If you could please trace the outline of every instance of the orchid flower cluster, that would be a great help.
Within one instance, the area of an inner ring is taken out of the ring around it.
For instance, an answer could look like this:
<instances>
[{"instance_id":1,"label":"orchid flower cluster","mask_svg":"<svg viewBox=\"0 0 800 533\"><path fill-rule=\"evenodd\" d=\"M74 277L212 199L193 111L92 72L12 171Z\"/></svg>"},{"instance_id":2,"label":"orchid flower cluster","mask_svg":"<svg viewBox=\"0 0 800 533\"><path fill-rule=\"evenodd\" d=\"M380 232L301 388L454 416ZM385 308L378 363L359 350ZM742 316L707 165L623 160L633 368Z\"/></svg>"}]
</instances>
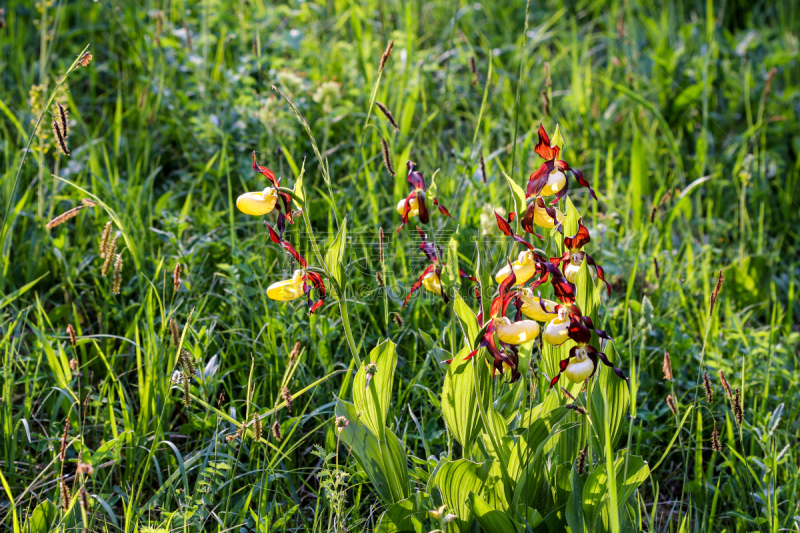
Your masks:
<instances>
[{"instance_id":1,"label":"orchid flower cluster","mask_svg":"<svg viewBox=\"0 0 800 533\"><path fill-rule=\"evenodd\" d=\"M559 257L549 258L511 228L517 214L511 212L506 219L495 212L496 223L501 232L524 247L514 262L510 261L496 273L495 280L500 286L489 308L489 317L483 317L482 309L477 316L481 331L466 359L473 357L484 347L491 357L492 376L509 374L509 384L519 380L519 346L541 337L543 341L558 347L571 338L575 343L567 357L559 362L559 372L549 380L551 388L557 384L562 374L575 383L585 382L594 375L600 362L611 368L622 379L626 379L621 370L614 367L605 354L590 344L593 330L602 341L614 342L605 331L595 328L590 317L583 315L575 300L576 277L584 261L595 268L598 279L605 282L605 272L583 248L591 241L588 230L580 219L577 234L563 238L566 251ZM596 200L596 195L579 170L558 159L563 141L557 127L553 142L540 124L535 152L546 161L529 177L526 194L526 210L520 225L528 233L542 239L533 226L556 230L563 234L564 214L553 206L568 193L568 182L565 172L571 172L580 185L589 188L590 193ZM404 308L413 293L422 287L449 302L441 281L442 250L427 240L427 236L417 227L422 242L420 246L431 263L419 277L403 303ZM420 220L426 224L428 217L424 204L424 180L410 162L408 181L416 188L397 208L404 218L400 230L408 221L408 217L420 213ZM542 298L537 288L548 282L552 285L555 301ZM546 205L544 198L554 195L555 199ZM446 209L439 205L441 213L450 216ZM477 280L459 271L461 277ZM480 291L476 289L476 295L480 300Z\"/></svg>"},{"instance_id":2,"label":"orchid flower cluster","mask_svg":"<svg viewBox=\"0 0 800 533\"><path fill-rule=\"evenodd\" d=\"M261 192L248 192L238 197L236 204L238 209L247 215L260 216L268 214L277 209L277 231L268 222L264 221L268 229L271 241L279 245L288 252L301 268L295 270L291 278L271 284L267 289L267 295L270 299L283 302L292 301L306 296L310 314L316 312L324 303L326 296L326 289L322 277L324 271L309 266L305 257L296 250L293 245L283 238L286 222L293 223L293 216L300 213L291 209L292 196L280 190L280 181L270 169L257 164L255 151L253 153L252 168L268 179L272 185L267 187ZM318 300L312 303L311 292L316 289ZM280 197L283 207L277 202Z\"/></svg>"}]
</instances>

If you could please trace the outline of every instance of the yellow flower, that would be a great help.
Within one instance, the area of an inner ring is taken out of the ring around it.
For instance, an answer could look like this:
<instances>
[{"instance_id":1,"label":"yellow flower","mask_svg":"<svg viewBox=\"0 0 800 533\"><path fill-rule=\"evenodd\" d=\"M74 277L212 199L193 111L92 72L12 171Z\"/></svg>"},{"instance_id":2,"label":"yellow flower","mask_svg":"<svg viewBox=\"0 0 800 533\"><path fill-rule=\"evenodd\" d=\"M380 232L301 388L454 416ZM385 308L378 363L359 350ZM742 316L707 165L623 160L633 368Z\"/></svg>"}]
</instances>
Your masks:
<instances>
[{"instance_id":1,"label":"yellow flower","mask_svg":"<svg viewBox=\"0 0 800 533\"><path fill-rule=\"evenodd\" d=\"M409 216L415 216L419 215L419 206L418 201L416 197L413 197L409 199L410 212L409 210ZM402 216L406 200L407 199L401 199L397 206L397 212Z\"/></svg>"},{"instance_id":2,"label":"yellow flower","mask_svg":"<svg viewBox=\"0 0 800 533\"><path fill-rule=\"evenodd\" d=\"M556 302L542 298L540 303L540 298L534 296L531 290L525 290L520 295L523 304L521 308L522 313L532 319L542 322L547 322L552 319L555 312ZM541 304L545 305L543 309Z\"/></svg>"},{"instance_id":3,"label":"yellow flower","mask_svg":"<svg viewBox=\"0 0 800 533\"><path fill-rule=\"evenodd\" d=\"M517 260L511 264L511 268L507 265L498 271L495 277L497 284L502 283L511 273L512 268L516 278L515 286L522 285L530 279L536 272L536 261L531 250L520 252Z\"/></svg>"},{"instance_id":4,"label":"yellow flower","mask_svg":"<svg viewBox=\"0 0 800 533\"><path fill-rule=\"evenodd\" d=\"M563 307L558 310L557 316L547 323L542 336L543 340L553 345L562 345L569 337L569 330L570 319L567 308Z\"/></svg>"},{"instance_id":5,"label":"yellow flower","mask_svg":"<svg viewBox=\"0 0 800 533\"><path fill-rule=\"evenodd\" d=\"M595 364L588 356L586 348L582 346L576 350L575 356L570 359L567 367L564 373L571 382L575 383L582 383L592 375L595 368Z\"/></svg>"},{"instance_id":6,"label":"yellow flower","mask_svg":"<svg viewBox=\"0 0 800 533\"><path fill-rule=\"evenodd\" d=\"M555 227L556 222L554 220L547 212L543 204L540 206L540 202L537 201L534 212L533 220L535 225L549 229ZM556 219L560 224L564 217L563 213L555 207Z\"/></svg>"},{"instance_id":7,"label":"yellow flower","mask_svg":"<svg viewBox=\"0 0 800 533\"><path fill-rule=\"evenodd\" d=\"M263 192L248 192L238 197L236 204L238 209L244 213L249 215L260 216L270 213L275 207L278 197L277 190L272 187L266 187Z\"/></svg>"},{"instance_id":8,"label":"yellow flower","mask_svg":"<svg viewBox=\"0 0 800 533\"><path fill-rule=\"evenodd\" d=\"M507 344L518 345L534 340L538 335L540 331L540 327L538 323L532 320L523 320L512 323L508 317L498 317L493 319L494 323L499 339Z\"/></svg>"},{"instance_id":9,"label":"yellow flower","mask_svg":"<svg viewBox=\"0 0 800 533\"><path fill-rule=\"evenodd\" d=\"M434 269L425 275L422 281L422 284L425 289L438 295L442 295L442 288L441 281Z\"/></svg>"},{"instance_id":10,"label":"yellow flower","mask_svg":"<svg viewBox=\"0 0 800 533\"><path fill-rule=\"evenodd\" d=\"M267 295L270 299L283 302L295 300L303 295L303 287L304 283L303 278L304 274L303 270L296 270L291 279L280 281L270 285L267 289Z\"/></svg>"},{"instance_id":11,"label":"yellow flower","mask_svg":"<svg viewBox=\"0 0 800 533\"><path fill-rule=\"evenodd\" d=\"M562 171L555 167L548 175L548 179L540 194L542 196L550 196L559 192L563 189L567 181L566 175Z\"/></svg>"},{"instance_id":12,"label":"yellow flower","mask_svg":"<svg viewBox=\"0 0 800 533\"><path fill-rule=\"evenodd\" d=\"M581 267L584 257L584 252L580 251L572 251L570 254L569 262L565 265L564 270L565 277L572 283L575 283L576 277Z\"/></svg>"}]
</instances>

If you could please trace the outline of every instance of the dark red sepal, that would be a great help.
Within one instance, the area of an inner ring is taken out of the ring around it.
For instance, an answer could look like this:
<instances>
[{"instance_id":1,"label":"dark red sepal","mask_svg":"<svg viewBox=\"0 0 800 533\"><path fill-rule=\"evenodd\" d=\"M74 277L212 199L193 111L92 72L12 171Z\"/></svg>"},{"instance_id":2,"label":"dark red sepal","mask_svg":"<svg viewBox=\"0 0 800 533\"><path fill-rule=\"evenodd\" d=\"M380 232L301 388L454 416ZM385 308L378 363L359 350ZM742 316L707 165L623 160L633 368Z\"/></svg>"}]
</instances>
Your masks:
<instances>
[{"instance_id":1,"label":"dark red sepal","mask_svg":"<svg viewBox=\"0 0 800 533\"><path fill-rule=\"evenodd\" d=\"M433 265L429 265L423 272L419 277L417 281L413 284L401 307L401 310L406 306L410 298L422 285L424 277L436 267Z\"/></svg>"},{"instance_id":2,"label":"dark red sepal","mask_svg":"<svg viewBox=\"0 0 800 533\"><path fill-rule=\"evenodd\" d=\"M534 149L534 151L544 159L548 161L557 158L560 151L560 147L550 147L551 142L547 133L540 121L540 125L538 131L538 141Z\"/></svg>"},{"instance_id":3,"label":"dark red sepal","mask_svg":"<svg viewBox=\"0 0 800 533\"><path fill-rule=\"evenodd\" d=\"M597 199L595 192L588 182L583 176L582 172L580 170L572 168L563 160L558 160L554 163L558 169L562 171L571 171L581 186L588 188L591 195L596 201Z\"/></svg>"},{"instance_id":4,"label":"dark red sepal","mask_svg":"<svg viewBox=\"0 0 800 533\"><path fill-rule=\"evenodd\" d=\"M416 189L421 190L425 190L425 182L424 178L422 174L418 172L413 170L415 163L411 161L407 161L407 167L409 172L407 177L407 181Z\"/></svg>"},{"instance_id":5,"label":"dark red sepal","mask_svg":"<svg viewBox=\"0 0 800 533\"><path fill-rule=\"evenodd\" d=\"M582 216L579 220L579 228L575 235L564 238L564 244L567 249L571 251L581 250L591 240L589 231L582 223Z\"/></svg>"},{"instance_id":6,"label":"dark red sepal","mask_svg":"<svg viewBox=\"0 0 800 533\"><path fill-rule=\"evenodd\" d=\"M453 218L452 216L446 208L441 204L440 204L436 198L433 199L433 204L437 206L440 213L448 217Z\"/></svg>"},{"instance_id":7,"label":"dark red sepal","mask_svg":"<svg viewBox=\"0 0 800 533\"><path fill-rule=\"evenodd\" d=\"M265 225L268 227L270 235L270 239L281 246L285 249L301 264L303 268L307 268L307 263L304 257L287 241L283 240L277 232L265 221Z\"/></svg>"}]
</instances>

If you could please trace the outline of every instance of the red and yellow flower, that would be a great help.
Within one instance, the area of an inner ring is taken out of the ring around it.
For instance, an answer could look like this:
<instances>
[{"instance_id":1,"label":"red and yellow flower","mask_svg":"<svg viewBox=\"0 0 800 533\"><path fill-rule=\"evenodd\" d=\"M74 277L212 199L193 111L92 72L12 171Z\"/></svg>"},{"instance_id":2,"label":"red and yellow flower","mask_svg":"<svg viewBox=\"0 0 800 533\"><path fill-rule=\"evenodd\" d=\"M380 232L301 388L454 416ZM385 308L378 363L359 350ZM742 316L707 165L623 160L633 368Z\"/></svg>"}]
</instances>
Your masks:
<instances>
[{"instance_id":1,"label":"red and yellow flower","mask_svg":"<svg viewBox=\"0 0 800 533\"><path fill-rule=\"evenodd\" d=\"M408 175L407 180L413 189L409 195L398 203L397 210L402 218L402 222L398 230L399 233L408 222L410 216L419 216L420 221L424 224L429 223L429 214L426 203L426 186L424 177L420 172L414 171L415 162L407 161ZM451 218L453 217L446 208L434 197L432 200L442 214Z\"/></svg>"},{"instance_id":2,"label":"red and yellow flower","mask_svg":"<svg viewBox=\"0 0 800 533\"><path fill-rule=\"evenodd\" d=\"M256 216L262 216L271 212L277 207L278 211L281 212L281 206L278 201L280 199L283 205L283 209L282 213L286 218L289 223L293 223L293 214L291 208L291 196L284 192L279 191L280 181L271 170L265 167L258 165L256 159L256 152L254 151L252 155L253 159L252 164L253 169L265 177L273 185L266 187L262 192L248 192L241 195L237 198L236 205L239 210L246 214Z\"/></svg>"},{"instance_id":3,"label":"red and yellow flower","mask_svg":"<svg viewBox=\"0 0 800 533\"><path fill-rule=\"evenodd\" d=\"M285 225L283 213L279 213L278 222L278 232L265 221L271 240L285 249L299 264L302 268L295 271L290 279L284 280L271 284L267 289L267 297L275 301L288 302L306 296L310 314L316 312L324 303L326 296L326 289L320 273L313 270L309 267L305 258L296 250L292 244L283 239ZM316 302L312 303L311 293L315 289L319 298Z\"/></svg>"},{"instance_id":4,"label":"red and yellow flower","mask_svg":"<svg viewBox=\"0 0 800 533\"><path fill-rule=\"evenodd\" d=\"M579 221L579 228L575 235L564 238L564 245L567 250L560 258L551 258L551 262L557 266L560 264L565 277L571 282L574 283L583 261L587 261L589 265L595 267L599 279L605 283L610 297L610 286L605 280L603 268L595 262L593 258L587 253L583 251L583 247L591 241L588 229L582 223L582 217Z\"/></svg>"}]
</instances>

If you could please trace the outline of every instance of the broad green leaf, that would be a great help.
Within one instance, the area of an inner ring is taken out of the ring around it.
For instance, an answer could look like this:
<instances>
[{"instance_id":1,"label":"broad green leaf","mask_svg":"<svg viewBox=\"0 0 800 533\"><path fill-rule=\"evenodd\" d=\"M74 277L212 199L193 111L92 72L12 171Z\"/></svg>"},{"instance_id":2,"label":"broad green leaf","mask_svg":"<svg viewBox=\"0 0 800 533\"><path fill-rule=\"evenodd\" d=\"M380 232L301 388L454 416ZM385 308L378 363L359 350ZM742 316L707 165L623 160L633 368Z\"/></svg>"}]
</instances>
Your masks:
<instances>
[{"instance_id":1,"label":"broad green leaf","mask_svg":"<svg viewBox=\"0 0 800 533\"><path fill-rule=\"evenodd\" d=\"M465 450L470 450L472 444L483 426L476 393L476 373L482 400L481 404L486 407L491 403L491 385L488 371L482 371L480 364L477 360L481 356L481 352L470 360L463 360L470 352L469 347L464 347L453 359L447 370L442 391L442 410L447 426L455 438ZM477 331L477 322L473 325ZM457 297L456 304L461 299Z\"/></svg>"},{"instance_id":2,"label":"broad green leaf","mask_svg":"<svg viewBox=\"0 0 800 533\"><path fill-rule=\"evenodd\" d=\"M349 422L341 434L341 438L344 442L350 448L375 489L386 504L395 503L407 498L410 492L409 488L408 473L405 450L397 437L390 431L385 431L386 439L382 446L377 438L359 418L356 408L353 404L338 400L335 410L336 416L345 416Z\"/></svg>"},{"instance_id":3,"label":"broad green leaf","mask_svg":"<svg viewBox=\"0 0 800 533\"><path fill-rule=\"evenodd\" d=\"M482 529L486 533L511 533L518 530L505 512L492 508L486 501L474 492L470 492L468 498L468 505Z\"/></svg>"},{"instance_id":4,"label":"broad green leaf","mask_svg":"<svg viewBox=\"0 0 800 533\"><path fill-rule=\"evenodd\" d=\"M620 508L648 476L650 471L648 465L640 456L626 455L615 460L614 465L616 476L616 483L618 494L618 504ZM608 505L608 480L605 468L597 467L587 478L583 488L583 506L587 527L590 531L594 530L594 524L604 506ZM625 460L627 456L627 466Z\"/></svg>"},{"instance_id":5,"label":"broad green leaf","mask_svg":"<svg viewBox=\"0 0 800 533\"><path fill-rule=\"evenodd\" d=\"M33 533L49 533L58 515L58 509L55 504L48 500L44 500L36 507L30 517L26 522L24 530Z\"/></svg>"},{"instance_id":6,"label":"broad green leaf","mask_svg":"<svg viewBox=\"0 0 800 533\"><path fill-rule=\"evenodd\" d=\"M456 294L454 300L453 306L465 337L465 344L470 348L477 337L480 328L478 324L476 315L469 306L465 303L460 294Z\"/></svg>"},{"instance_id":7,"label":"broad green leaf","mask_svg":"<svg viewBox=\"0 0 800 533\"><path fill-rule=\"evenodd\" d=\"M482 495L486 481L492 468L492 461L487 461L483 463L477 463L464 459L454 461L450 461L443 464L437 473L435 482L441 493L443 501L448 511L456 515L456 519L450 524L457 533L466 533L472 523L473 515L467 504L468 497L471 491Z\"/></svg>"},{"instance_id":8,"label":"broad green leaf","mask_svg":"<svg viewBox=\"0 0 800 533\"><path fill-rule=\"evenodd\" d=\"M358 371L355 377L353 387L353 399L361 419L378 439L383 442L385 438L386 426L386 421L391 403L393 383L397 358L395 349L396 345L392 341L387 339L375 347L370 353L367 360ZM366 366L370 363L375 363L377 367L377 372L366 386Z\"/></svg>"},{"instance_id":9,"label":"broad green leaf","mask_svg":"<svg viewBox=\"0 0 800 533\"><path fill-rule=\"evenodd\" d=\"M328 270L334 282L339 290L343 289L344 273L344 268L343 264L345 247L347 238L347 217L345 216L338 233L333 243L327 252L325 257L325 261ZM343 293L340 298L344 297Z\"/></svg>"},{"instance_id":10,"label":"broad green leaf","mask_svg":"<svg viewBox=\"0 0 800 533\"><path fill-rule=\"evenodd\" d=\"M430 499L426 493L417 492L413 496L389 506L380 518L376 532L379 533L390 533L411 531L415 531L414 522L414 518L424 520L431 505L426 501Z\"/></svg>"},{"instance_id":11,"label":"broad green leaf","mask_svg":"<svg viewBox=\"0 0 800 533\"><path fill-rule=\"evenodd\" d=\"M572 533L584 533L585 529L584 521L583 502L582 496L583 492L583 478L578 474L577 467L577 459L573 466L570 476L571 492L565 510L565 517Z\"/></svg>"}]
</instances>

